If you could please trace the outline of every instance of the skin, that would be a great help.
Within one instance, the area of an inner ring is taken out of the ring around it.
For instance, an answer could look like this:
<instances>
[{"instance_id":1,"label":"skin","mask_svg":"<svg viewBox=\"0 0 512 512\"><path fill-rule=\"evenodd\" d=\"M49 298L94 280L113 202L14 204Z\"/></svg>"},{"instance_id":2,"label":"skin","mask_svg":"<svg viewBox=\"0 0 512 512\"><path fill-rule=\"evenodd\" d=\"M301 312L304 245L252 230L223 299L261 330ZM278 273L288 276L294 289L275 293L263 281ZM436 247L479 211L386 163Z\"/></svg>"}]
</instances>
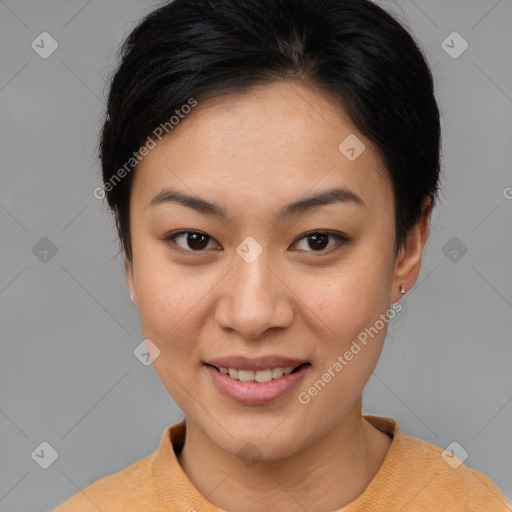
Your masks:
<instances>
[{"instance_id":1,"label":"skin","mask_svg":"<svg viewBox=\"0 0 512 512\"><path fill-rule=\"evenodd\" d=\"M346 505L361 495L384 461L392 439L366 422L361 413L361 393L376 365L385 337L387 324L306 406L297 401L297 393L308 389L349 348L353 340L400 299L399 285L411 289L418 278L432 207L426 198L421 221L416 225L396 258L393 251L394 212L392 184L372 144L357 130L340 105L323 92L300 83L282 81L203 101L144 158L137 169L131 189L130 214L133 262L126 261L126 275L133 299L139 310L143 333L161 350L153 365L164 385L186 416L187 436L178 460L194 486L214 505L229 511L248 512L266 510L326 512ZM202 362L223 356L240 355L256 357L270 354L304 359L312 363L299 388L270 404L253 406L236 403L218 390ZM285 204L334 187L345 187L361 197L366 206L344 203L331 204L275 222L275 215ZM150 200L167 186L220 205L229 212L226 220L202 214L175 202L149 207ZM318 250L304 235L314 231L344 232L352 241L346 244L330 237L326 248ZM355 134L367 147L358 158L350 162L337 148L349 134ZM236 253L237 246L250 235L264 250L257 260L249 264ZM171 242L164 238L173 231L198 230L208 235L199 253L186 234ZM259 449L260 461L248 468L236 454L249 441Z\"/></svg>"}]
</instances>

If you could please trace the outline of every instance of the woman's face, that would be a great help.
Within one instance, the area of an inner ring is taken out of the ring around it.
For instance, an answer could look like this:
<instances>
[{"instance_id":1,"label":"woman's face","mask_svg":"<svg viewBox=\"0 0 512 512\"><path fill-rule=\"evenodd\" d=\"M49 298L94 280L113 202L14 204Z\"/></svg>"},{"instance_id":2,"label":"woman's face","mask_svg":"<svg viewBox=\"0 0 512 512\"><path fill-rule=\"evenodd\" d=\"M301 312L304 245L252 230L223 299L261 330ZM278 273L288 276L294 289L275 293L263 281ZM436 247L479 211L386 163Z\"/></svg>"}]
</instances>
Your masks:
<instances>
[{"instance_id":1,"label":"woman's face","mask_svg":"<svg viewBox=\"0 0 512 512\"><path fill-rule=\"evenodd\" d=\"M358 132L342 109L325 94L295 83L279 82L200 102L184 120L146 156L137 168L132 186L130 209L133 263L126 266L127 277L140 313L143 335L159 349L153 352L155 370L189 421L216 445L235 456L248 441L255 445L262 459L278 459L306 448L340 423L355 407L380 355L388 323L382 321L391 304L399 299L393 244L395 234L392 185L370 143ZM151 201L165 190L215 204L226 216L217 215L213 208L195 208L170 200ZM288 205L334 189L344 189L337 200L310 208L284 208ZM206 364L261 372L239 372L241 379L257 378L266 382L240 382ZM303 363L300 371L280 376L282 368ZM198 231L204 235L180 234L173 240L167 237L179 231ZM363 345L365 328L374 328Z\"/></svg>"}]
</instances>

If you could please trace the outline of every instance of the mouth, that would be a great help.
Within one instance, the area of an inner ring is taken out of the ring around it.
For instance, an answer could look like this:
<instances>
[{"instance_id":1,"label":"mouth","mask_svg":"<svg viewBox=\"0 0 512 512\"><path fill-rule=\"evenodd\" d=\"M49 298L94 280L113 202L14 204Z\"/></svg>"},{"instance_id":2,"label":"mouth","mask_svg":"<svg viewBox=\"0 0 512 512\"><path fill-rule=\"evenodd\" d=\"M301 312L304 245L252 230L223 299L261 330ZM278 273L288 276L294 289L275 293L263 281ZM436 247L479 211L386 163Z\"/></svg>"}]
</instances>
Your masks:
<instances>
[{"instance_id":1,"label":"mouth","mask_svg":"<svg viewBox=\"0 0 512 512\"><path fill-rule=\"evenodd\" d=\"M280 358L252 359L230 358L203 364L210 377L211 381L222 395L234 401L247 406L265 405L280 399L284 399L303 382L311 367L311 363L303 361ZM281 367L280 364L287 364Z\"/></svg>"},{"instance_id":2,"label":"mouth","mask_svg":"<svg viewBox=\"0 0 512 512\"><path fill-rule=\"evenodd\" d=\"M278 366L259 369L247 369L219 366L207 363L203 363L207 366L211 367L219 373L237 381L244 382L266 383L275 380L280 379L284 376L296 373L308 366L312 366L308 361L294 366Z\"/></svg>"}]
</instances>

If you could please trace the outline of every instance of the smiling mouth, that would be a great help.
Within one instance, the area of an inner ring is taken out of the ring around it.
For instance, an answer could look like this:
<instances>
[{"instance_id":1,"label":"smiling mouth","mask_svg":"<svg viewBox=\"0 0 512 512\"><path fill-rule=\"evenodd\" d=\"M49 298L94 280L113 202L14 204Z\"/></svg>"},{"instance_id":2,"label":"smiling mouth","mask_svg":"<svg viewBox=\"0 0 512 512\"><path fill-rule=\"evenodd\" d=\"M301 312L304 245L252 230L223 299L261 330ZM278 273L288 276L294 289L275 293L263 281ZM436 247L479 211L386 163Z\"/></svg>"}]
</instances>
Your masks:
<instances>
[{"instance_id":1,"label":"smiling mouth","mask_svg":"<svg viewBox=\"0 0 512 512\"><path fill-rule=\"evenodd\" d=\"M221 374L228 376L234 380L237 380L243 382L257 382L261 383L268 382L282 378L284 376L292 374L307 366L310 366L310 363L306 362L295 367L278 367L259 370L250 370L231 368L219 367L206 363L205 364L213 368Z\"/></svg>"}]
</instances>

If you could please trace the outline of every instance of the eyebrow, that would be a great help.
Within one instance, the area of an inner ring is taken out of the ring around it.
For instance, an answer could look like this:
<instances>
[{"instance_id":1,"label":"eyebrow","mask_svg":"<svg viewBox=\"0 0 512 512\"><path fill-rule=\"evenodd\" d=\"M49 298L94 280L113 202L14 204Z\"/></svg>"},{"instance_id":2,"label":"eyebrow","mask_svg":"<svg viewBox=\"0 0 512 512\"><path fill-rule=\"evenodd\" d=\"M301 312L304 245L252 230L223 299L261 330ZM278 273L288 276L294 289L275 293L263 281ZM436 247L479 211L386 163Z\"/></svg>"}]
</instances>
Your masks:
<instances>
[{"instance_id":1,"label":"eyebrow","mask_svg":"<svg viewBox=\"0 0 512 512\"><path fill-rule=\"evenodd\" d=\"M301 214L322 206L340 203L357 205L362 207L366 207L366 205L361 197L349 190L344 188L334 188L307 197L285 205L277 215L278 219L282 219L291 215ZM220 217L227 218L227 213L225 209L218 205L196 196L190 196L173 189L165 188L150 201L148 207L154 207L158 205L169 203L176 203L190 208L202 214Z\"/></svg>"}]
</instances>

